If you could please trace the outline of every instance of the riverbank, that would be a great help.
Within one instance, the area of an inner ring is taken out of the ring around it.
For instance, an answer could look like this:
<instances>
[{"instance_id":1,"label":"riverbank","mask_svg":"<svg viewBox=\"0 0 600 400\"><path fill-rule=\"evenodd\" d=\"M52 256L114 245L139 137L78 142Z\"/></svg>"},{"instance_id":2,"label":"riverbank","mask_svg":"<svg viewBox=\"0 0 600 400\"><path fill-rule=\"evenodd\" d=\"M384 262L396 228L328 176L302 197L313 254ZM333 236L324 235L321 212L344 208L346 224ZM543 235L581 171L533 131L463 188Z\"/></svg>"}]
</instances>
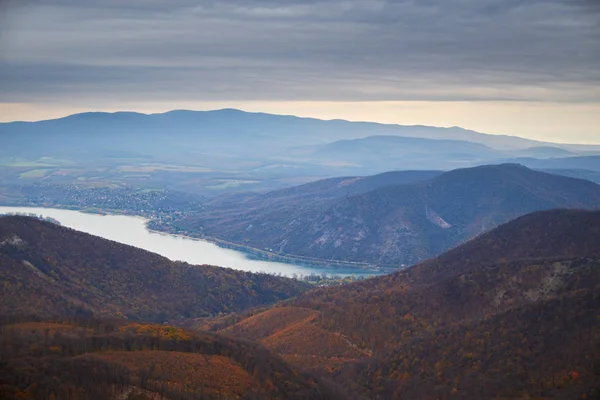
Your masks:
<instances>
[{"instance_id":1,"label":"riverbank","mask_svg":"<svg viewBox=\"0 0 600 400\"><path fill-rule=\"evenodd\" d=\"M277 262L307 267L322 267L334 269L339 268L359 269L365 271L372 271L377 274L391 273L399 270L399 266L385 266L375 265L371 263L350 261L333 259L324 259L278 253L264 249L260 249L208 235L181 230L176 228L172 225L164 222L160 219L149 219L146 225L149 231L153 232L170 234L182 237L203 240L215 244L220 247L237 251L245 254L251 259L262 261Z\"/></svg>"},{"instance_id":2,"label":"riverbank","mask_svg":"<svg viewBox=\"0 0 600 400\"><path fill-rule=\"evenodd\" d=\"M275 253L269 251L251 247L228 241L219 238L203 235L193 235L173 232L168 230L155 229L149 226L152 220L149 220L147 224L148 230L155 233L166 234L191 239L203 240L217 245L221 247L237 251L245 254L251 259L263 261L278 262L306 267L319 266L333 269L338 268L345 268L360 269L366 271L372 271L375 273L388 273L399 270L394 267L381 267L366 263L338 260L329 260L306 257Z\"/></svg>"},{"instance_id":3,"label":"riverbank","mask_svg":"<svg viewBox=\"0 0 600 400\"><path fill-rule=\"evenodd\" d=\"M48 205L22 205L16 206L12 204L5 207L16 207L32 211L39 209L73 211L90 215L107 216L120 216L138 219L147 233L165 235L187 240L198 241L218 247L227 251L231 250L239 254L251 262L260 262L268 264L283 264L303 270L303 273L322 275L335 275L350 276L355 274L363 276L374 275L379 275L396 271L398 268L383 268L369 264L349 261L313 259L308 257L299 257L275 253L212 237L184 232L176 232L172 225L153 212L149 212L141 215L130 210L121 210L92 207L61 206L56 204Z\"/></svg>"},{"instance_id":4,"label":"riverbank","mask_svg":"<svg viewBox=\"0 0 600 400\"><path fill-rule=\"evenodd\" d=\"M365 271L372 271L377 274L390 273L398 270L398 267L388 266L377 266L373 264L349 261L328 259L322 259L284 254L276 253L266 250L256 248L210 236L204 235L197 235L187 232L183 233L175 231L171 225L163 225L161 220L156 218L156 214L142 215L125 210L105 209L94 207L84 208L80 208L72 206L52 206L54 208L84 212L89 214L100 215L125 215L144 219L146 227L149 232L167 234L188 239L202 240L216 245L223 248L237 251L246 255L249 259L261 261L274 262L278 262L305 267L321 267L330 268L333 270L341 268L359 269Z\"/></svg>"}]
</instances>

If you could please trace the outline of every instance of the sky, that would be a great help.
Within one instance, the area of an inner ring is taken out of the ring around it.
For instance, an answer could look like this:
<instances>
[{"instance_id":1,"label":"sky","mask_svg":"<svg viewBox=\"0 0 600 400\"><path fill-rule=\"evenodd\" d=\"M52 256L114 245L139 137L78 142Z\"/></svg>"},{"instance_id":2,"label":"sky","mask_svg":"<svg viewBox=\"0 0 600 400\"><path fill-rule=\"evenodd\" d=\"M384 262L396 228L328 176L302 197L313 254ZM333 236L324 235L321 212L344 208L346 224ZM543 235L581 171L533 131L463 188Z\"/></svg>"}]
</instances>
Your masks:
<instances>
[{"instance_id":1,"label":"sky","mask_svg":"<svg viewBox=\"0 0 600 400\"><path fill-rule=\"evenodd\" d=\"M508 134L557 142L600 143L600 0L232 0L224 1L158 0L0 0L0 121L47 119L90 110L156 112L185 108L202 110L232 107L252 111L412 125L459 126L488 133Z\"/></svg>"}]
</instances>

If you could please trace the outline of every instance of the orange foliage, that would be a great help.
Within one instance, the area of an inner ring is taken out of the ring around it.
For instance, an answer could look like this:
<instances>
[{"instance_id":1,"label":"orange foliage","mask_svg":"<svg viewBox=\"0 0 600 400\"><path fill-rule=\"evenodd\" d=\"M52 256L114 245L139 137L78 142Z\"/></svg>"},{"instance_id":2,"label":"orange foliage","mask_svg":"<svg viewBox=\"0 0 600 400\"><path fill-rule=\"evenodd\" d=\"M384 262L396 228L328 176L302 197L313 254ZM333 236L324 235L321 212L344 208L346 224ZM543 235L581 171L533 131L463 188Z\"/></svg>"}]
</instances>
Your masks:
<instances>
[{"instance_id":1,"label":"orange foliage","mask_svg":"<svg viewBox=\"0 0 600 400\"><path fill-rule=\"evenodd\" d=\"M179 341L186 340L190 340L192 337L192 333L183 329L174 327L154 324L148 324L132 323L121 327L120 332L131 332L135 334L143 334L155 336L166 339Z\"/></svg>"},{"instance_id":2,"label":"orange foliage","mask_svg":"<svg viewBox=\"0 0 600 400\"><path fill-rule=\"evenodd\" d=\"M239 399L253 387L258 387L259 383L254 381L251 375L228 357L211 355L161 351L137 351L133 352L117 351L110 351L89 355L85 355L80 357L98 358L124 365L138 376L145 374L145 378L150 385L153 383L158 386L165 381L170 389L186 393L196 393L222 399Z\"/></svg>"}]
</instances>

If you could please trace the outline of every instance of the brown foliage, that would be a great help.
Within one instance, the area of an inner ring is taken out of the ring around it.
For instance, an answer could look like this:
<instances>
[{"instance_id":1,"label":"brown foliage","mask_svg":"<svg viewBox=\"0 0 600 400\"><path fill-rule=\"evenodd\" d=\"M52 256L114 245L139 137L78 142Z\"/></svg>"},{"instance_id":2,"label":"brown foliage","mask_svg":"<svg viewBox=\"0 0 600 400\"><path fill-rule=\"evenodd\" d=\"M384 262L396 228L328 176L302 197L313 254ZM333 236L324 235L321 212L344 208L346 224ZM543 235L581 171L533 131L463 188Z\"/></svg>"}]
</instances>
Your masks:
<instances>
[{"instance_id":1,"label":"brown foliage","mask_svg":"<svg viewBox=\"0 0 600 400\"><path fill-rule=\"evenodd\" d=\"M314 326L330 334L340 334L364 353L363 357L338 368L330 368L330 373L339 382L374 399L408 398L412 399L521 397L576 398L600 389L600 263L600 212L550 211L526 216L499 228L439 257L396 274L340 287L318 289L305 293L288 305L282 305L276 314L285 315L288 308L292 317L299 307L319 313ZM319 358L333 349L320 335L310 334L294 336L295 354L283 347L285 358L313 370ZM245 334L253 320L267 322L270 310L227 328L228 332ZM285 326L303 323L304 313ZM572 371L577 371L577 380L572 379Z\"/></svg>"},{"instance_id":2,"label":"brown foliage","mask_svg":"<svg viewBox=\"0 0 600 400\"><path fill-rule=\"evenodd\" d=\"M54 322L5 324L0 327L0 398L7 399L31 398L39 399L68 398L75 400L84 399L115 399L130 396L142 398L191 399L341 399L349 398L334 386L297 371L259 345L205 333L195 333L162 325L132 324L94 320L65 320Z\"/></svg>"},{"instance_id":3,"label":"brown foliage","mask_svg":"<svg viewBox=\"0 0 600 400\"><path fill-rule=\"evenodd\" d=\"M134 379L143 379L147 387L159 388L166 383L167 390L188 393L193 393L209 397L223 399L240 399L246 394L261 386L261 382L255 380L250 373L242 368L229 357L211 355L175 352L141 350L143 351L109 351L80 356L91 360L99 359L125 366L133 375Z\"/></svg>"},{"instance_id":4,"label":"brown foliage","mask_svg":"<svg viewBox=\"0 0 600 400\"><path fill-rule=\"evenodd\" d=\"M156 254L30 218L20 217L0 217L0 314L52 316L63 315L98 315L159 322L209 316L227 312L236 312L295 296L311 287L307 284L290 279L205 265L195 266L169 260Z\"/></svg>"},{"instance_id":5,"label":"brown foliage","mask_svg":"<svg viewBox=\"0 0 600 400\"><path fill-rule=\"evenodd\" d=\"M356 358L364 356L364 353L352 346L350 342L341 335L323 329L318 326L318 321L322 313L313 310L296 307L282 307L272 309L218 332L238 336L247 337L252 336L254 340L258 340L267 347L281 354L308 355L318 354L322 357L341 358Z\"/></svg>"}]
</instances>

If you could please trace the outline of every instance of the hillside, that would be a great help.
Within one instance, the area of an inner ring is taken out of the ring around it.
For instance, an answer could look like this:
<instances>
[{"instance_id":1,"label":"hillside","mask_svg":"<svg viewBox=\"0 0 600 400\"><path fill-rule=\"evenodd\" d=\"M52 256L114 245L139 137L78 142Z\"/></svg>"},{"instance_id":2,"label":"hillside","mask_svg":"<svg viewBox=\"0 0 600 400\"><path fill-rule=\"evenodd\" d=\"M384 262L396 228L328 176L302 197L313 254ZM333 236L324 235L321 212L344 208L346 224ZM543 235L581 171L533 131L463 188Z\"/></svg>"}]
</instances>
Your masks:
<instances>
[{"instance_id":1,"label":"hillside","mask_svg":"<svg viewBox=\"0 0 600 400\"><path fill-rule=\"evenodd\" d=\"M389 186L418 182L428 180L442 174L442 171L410 170L405 170L401 171L392 171L369 176L352 176L326 179L308 183L303 185L272 191L264 195L257 196L254 200L258 203L267 201L282 200L290 202L297 202L303 200L328 199L360 194L384 187Z\"/></svg>"},{"instance_id":2,"label":"hillside","mask_svg":"<svg viewBox=\"0 0 600 400\"><path fill-rule=\"evenodd\" d=\"M209 205L201 212L173 222L175 229L212 236L262 249L269 248L281 253L315 258L344 260L396 267L402 264L412 264L430 258L514 218L536 211L557 208L600 209L600 186L589 181L534 171L520 165L504 164L455 170L432 177L425 181L401 182L371 187L362 192L353 190L362 180L325 181L275 192L248 200ZM328 187L339 194L336 198L321 198L313 191L302 188ZM338 189L344 183L348 185L342 190ZM340 195L345 189L347 196Z\"/></svg>"},{"instance_id":3,"label":"hillside","mask_svg":"<svg viewBox=\"0 0 600 400\"><path fill-rule=\"evenodd\" d=\"M257 274L205 265L195 266L180 262L173 262L159 255L35 219L23 217L0 217L0 279L3 283L0 289L0 315L23 315L56 316L90 314L160 322L213 315L223 312L240 311L295 296L308 289L309 285L289 279L263 274Z\"/></svg>"},{"instance_id":4,"label":"hillside","mask_svg":"<svg viewBox=\"0 0 600 400\"><path fill-rule=\"evenodd\" d=\"M120 399L139 400L167 399L172 400L257 400L354 399L340 388L294 369L259 345L245 341L233 340L209 333L193 333L169 326L92 320L62 320L45 321L7 321L0 326L0 397L7 400L28 399L116 400Z\"/></svg>"},{"instance_id":5,"label":"hillside","mask_svg":"<svg viewBox=\"0 0 600 400\"><path fill-rule=\"evenodd\" d=\"M260 341L295 365L333 377L337 382L372 399L409 398L413 399L458 398L547 398L566 399L598 396L600 389L600 230L600 212L560 210L532 213L499 227L439 257L394 274L336 288L321 288L305 293L297 299L268 310L243 316L232 316L214 321L212 329L231 335ZM211 330L211 323L202 326Z\"/></svg>"}]
</instances>

